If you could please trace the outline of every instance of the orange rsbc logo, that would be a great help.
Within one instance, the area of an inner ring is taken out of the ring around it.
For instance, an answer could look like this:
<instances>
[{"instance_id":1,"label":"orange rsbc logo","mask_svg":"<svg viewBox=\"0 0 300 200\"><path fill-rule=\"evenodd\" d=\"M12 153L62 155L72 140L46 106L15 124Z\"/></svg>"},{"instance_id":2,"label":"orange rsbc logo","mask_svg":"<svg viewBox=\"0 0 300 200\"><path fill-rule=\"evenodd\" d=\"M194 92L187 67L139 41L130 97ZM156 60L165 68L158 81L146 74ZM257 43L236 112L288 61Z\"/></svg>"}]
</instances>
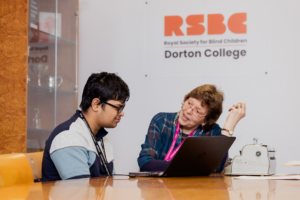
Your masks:
<instances>
[{"instance_id":1,"label":"orange rsbc logo","mask_svg":"<svg viewBox=\"0 0 300 200\"><path fill-rule=\"evenodd\" d=\"M224 23L224 16L221 14L207 14L207 35L221 34L225 33L226 29L226 25ZM247 33L247 25L243 24L247 19L247 13L235 13L229 17L227 24L228 29L233 33L238 34L243 34ZM204 14L200 15L189 15L186 19L186 23L191 27L187 27L186 35L201 35L206 31L205 26L200 23L204 23ZM180 27L183 25L183 20L181 16L165 16L165 29L164 36L172 36L173 31L176 36L185 36Z\"/></svg>"}]
</instances>

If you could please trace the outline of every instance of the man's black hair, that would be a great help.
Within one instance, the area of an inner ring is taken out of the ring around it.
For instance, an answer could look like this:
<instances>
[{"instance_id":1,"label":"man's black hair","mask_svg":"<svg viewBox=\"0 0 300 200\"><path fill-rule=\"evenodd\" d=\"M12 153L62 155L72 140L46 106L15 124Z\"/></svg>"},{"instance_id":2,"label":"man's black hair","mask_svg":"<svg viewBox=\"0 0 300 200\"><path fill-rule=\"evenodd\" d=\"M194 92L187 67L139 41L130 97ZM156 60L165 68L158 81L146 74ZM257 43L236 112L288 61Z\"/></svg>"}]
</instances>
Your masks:
<instances>
[{"instance_id":1,"label":"man's black hair","mask_svg":"<svg viewBox=\"0 0 300 200\"><path fill-rule=\"evenodd\" d=\"M84 88L82 96L82 100L80 104L80 106L83 112L86 112L91 105L93 99L95 98L99 98L100 100L100 104L109 100L115 100L120 101L124 103L129 100L130 94L130 92L128 86L120 77L113 73L102 72L100 73L93 73L88 79ZM101 105L104 106L104 104Z\"/></svg>"}]
</instances>

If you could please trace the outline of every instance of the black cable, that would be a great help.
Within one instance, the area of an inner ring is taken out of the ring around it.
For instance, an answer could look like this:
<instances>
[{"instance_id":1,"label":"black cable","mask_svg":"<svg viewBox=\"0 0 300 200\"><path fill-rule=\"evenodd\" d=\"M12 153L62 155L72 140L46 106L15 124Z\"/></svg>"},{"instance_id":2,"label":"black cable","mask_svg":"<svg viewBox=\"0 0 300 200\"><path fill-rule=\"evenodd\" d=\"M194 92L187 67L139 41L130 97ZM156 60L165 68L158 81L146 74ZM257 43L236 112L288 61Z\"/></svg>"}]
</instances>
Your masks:
<instances>
[{"instance_id":1,"label":"black cable","mask_svg":"<svg viewBox=\"0 0 300 200\"><path fill-rule=\"evenodd\" d=\"M136 176L135 175L125 174L112 174L112 176L129 176L131 178L135 178Z\"/></svg>"},{"instance_id":2,"label":"black cable","mask_svg":"<svg viewBox=\"0 0 300 200\"><path fill-rule=\"evenodd\" d=\"M111 174L114 176L129 176L129 174Z\"/></svg>"}]
</instances>

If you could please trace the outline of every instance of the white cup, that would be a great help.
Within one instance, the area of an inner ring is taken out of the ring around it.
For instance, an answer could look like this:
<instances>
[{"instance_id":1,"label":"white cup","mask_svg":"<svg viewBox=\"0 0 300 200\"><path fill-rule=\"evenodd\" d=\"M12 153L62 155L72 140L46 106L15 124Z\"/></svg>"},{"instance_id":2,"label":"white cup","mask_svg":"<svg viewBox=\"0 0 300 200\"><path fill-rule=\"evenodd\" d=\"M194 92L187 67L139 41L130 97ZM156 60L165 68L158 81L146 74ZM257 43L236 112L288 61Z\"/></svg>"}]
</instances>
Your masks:
<instances>
[{"instance_id":1,"label":"white cup","mask_svg":"<svg viewBox=\"0 0 300 200\"><path fill-rule=\"evenodd\" d=\"M51 76L49 76L49 85L47 85L51 88L54 88L55 86L55 77ZM61 76L57 76L57 80L60 82L57 84L57 87L60 87L61 83L62 85L63 79Z\"/></svg>"}]
</instances>

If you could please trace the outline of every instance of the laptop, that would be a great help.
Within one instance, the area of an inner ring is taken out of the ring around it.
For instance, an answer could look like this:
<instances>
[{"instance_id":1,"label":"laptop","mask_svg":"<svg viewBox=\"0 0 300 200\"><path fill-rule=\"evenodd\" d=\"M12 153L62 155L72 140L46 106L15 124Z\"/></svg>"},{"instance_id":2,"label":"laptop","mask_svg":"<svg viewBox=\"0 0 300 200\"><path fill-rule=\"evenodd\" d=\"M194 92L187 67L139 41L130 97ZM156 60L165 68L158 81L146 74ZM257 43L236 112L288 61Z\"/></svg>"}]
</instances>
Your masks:
<instances>
[{"instance_id":1,"label":"laptop","mask_svg":"<svg viewBox=\"0 0 300 200\"><path fill-rule=\"evenodd\" d=\"M214 172L218 165L226 154L236 138L234 137L213 137L209 136L207 137L190 137L186 138L184 142L180 148L177 153L173 158L165 171L157 172L130 172L129 175L131 177L140 176L163 177L173 177L196 176L207 176Z\"/></svg>"}]
</instances>

